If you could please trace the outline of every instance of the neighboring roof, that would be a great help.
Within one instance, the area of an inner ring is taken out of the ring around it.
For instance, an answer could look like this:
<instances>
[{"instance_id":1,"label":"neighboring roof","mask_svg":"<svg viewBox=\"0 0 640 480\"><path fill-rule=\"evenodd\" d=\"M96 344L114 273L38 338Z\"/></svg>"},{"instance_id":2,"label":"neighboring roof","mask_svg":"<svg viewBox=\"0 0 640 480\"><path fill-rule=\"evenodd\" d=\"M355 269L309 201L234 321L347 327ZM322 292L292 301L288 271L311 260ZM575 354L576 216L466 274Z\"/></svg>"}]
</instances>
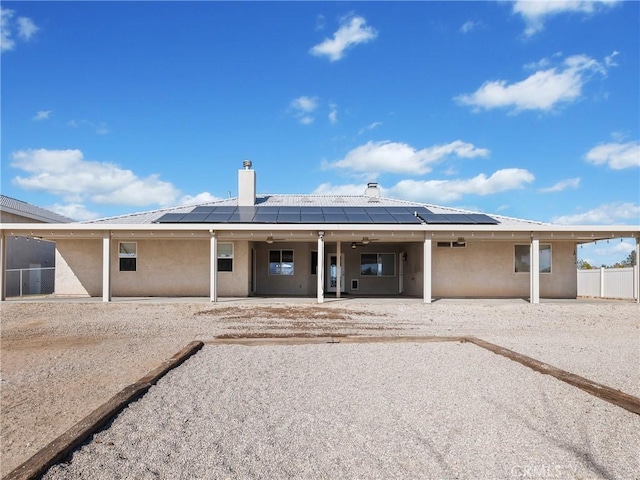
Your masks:
<instances>
[{"instance_id":1,"label":"neighboring roof","mask_svg":"<svg viewBox=\"0 0 640 480\"><path fill-rule=\"evenodd\" d=\"M51 211L4 195L0 195L0 211L9 213L45 223L72 223L76 221L69 218Z\"/></svg>"},{"instance_id":2,"label":"neighboring roof","mask_svg":"<svg viewBox=\"0 0 640 480\"><path fill-rule=\"evenodd\" d=\"M407 207L424 207L434 214L443 215L450 214L475 215L484 213L461 209L380 197L372 197L365 195L351 196L341 195L256 195L256 206L261 207ZM204 203L179 206L83 222L89 224L151 224L167 214L190 213L195 207L216 206L224 206L235 207L239 204L236 197L222 200ZM508 217L500 215L488 214L492 218L503 225L542 225L543 223Z\"/></svg>"}]
</instances>

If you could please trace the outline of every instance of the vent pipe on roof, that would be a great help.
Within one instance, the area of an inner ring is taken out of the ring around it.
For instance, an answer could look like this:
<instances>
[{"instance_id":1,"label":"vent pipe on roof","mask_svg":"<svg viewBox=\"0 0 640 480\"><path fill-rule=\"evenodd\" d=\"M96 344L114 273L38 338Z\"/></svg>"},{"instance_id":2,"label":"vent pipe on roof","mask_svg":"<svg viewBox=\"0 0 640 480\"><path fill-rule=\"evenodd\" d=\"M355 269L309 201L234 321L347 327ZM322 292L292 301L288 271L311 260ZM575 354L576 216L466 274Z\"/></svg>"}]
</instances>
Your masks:
<instances>
[{"instance_id":1,"label":"vent pipe on roof","mask_svg":"<svg viewBox=\"0 0 640 480\"><path fill-rule=\"evenodd\" d=\"M243 166L244 168L238 171L238 206L254 206L256 199L256 176L255 171L251 169L253 163L249 160L243 160Z\"/></svg>"},{"instance_id":2,"label":"vent pipe on roof","mask_svg":"<svg viewBox=\"0 0 640 480\"><path fill-rule=\"evenodd\" d=\"M368 183L365 192L365 196L367 196L371 198L379 198L380 196L380 189L377 183L371 182L373 183Z\"/></svg>"}]
</instances>

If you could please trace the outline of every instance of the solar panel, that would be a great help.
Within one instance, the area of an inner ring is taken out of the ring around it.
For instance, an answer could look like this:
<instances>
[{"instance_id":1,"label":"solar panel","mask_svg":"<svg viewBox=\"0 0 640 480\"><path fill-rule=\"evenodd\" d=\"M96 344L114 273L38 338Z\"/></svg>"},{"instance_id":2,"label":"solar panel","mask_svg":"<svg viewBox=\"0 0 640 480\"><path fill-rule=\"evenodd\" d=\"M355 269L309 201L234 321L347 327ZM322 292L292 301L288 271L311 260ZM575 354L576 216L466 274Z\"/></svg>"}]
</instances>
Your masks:
<instances>
[{"instance_id":1,"label":"solar panel","mask_svg":"<svg viewBox=\"0 0 640 480\"><path fill-rule=\"evenodd\" d=\"M158 223L177 223L187 214L183 213L169 213L165 214L157 220L155 221Z\"/></svg>"},{"instance_id":2,"label":"solar panel","mask_svg":"<svg viewBox=\"0 0 640 480\"><path fill-rule=\"evenodd\" d=\"M497 220L485 214L463 214L459 213L437 214L424 207L416 206L359 207L313 206L242 206L238 207L227 205L222 206L202 206L194 207L192 211L187 213L167 213L158 219L156 223L243 223L312 224L332 223L341 224L419 224L423 223L432 224L498 224Z\"/></svg>"},{"instance_id":3,"label":"solar panel","mask_svg":"<svg viewBox=\"0 0 640 480\"><path fill-rule=\"evenodd\" d=\"M197 206L189 213L212 213L216 208L215 206Z\"/></svg>"},{"instance_id":4,"label":"solar panel","mask_svg":"<svg viewBox=\"0 0 640 480\"><path fill-rule=\"evenodd\" d=\"M277 223L277 218L278 216L276 212L263 212L260 210L256 214L253 219L253 222L258 223Z\"/></svg>"},{"instance_id":5,"label":"solar panel","mask_svg":"<svg viewBox=\"0 0 640 480\"><path fill-rule=\"evenodd\" d=\"M305 213L305 210L301 215L301 223L325 223L325 219L324 215L321 214L323 213Z\"/></svg>"},{"instance_id":6,"label":"solar panel","mask_svg":"<svg viewBox=\"0 0 640 480\"><path fill-rule=\"evenodd\" d=\"M208 213L195 213L191 212L193 213L189 213L183 217L180 221L180 223L200 223L204 221L210 214Z\"/></svg>"}]
</instances>

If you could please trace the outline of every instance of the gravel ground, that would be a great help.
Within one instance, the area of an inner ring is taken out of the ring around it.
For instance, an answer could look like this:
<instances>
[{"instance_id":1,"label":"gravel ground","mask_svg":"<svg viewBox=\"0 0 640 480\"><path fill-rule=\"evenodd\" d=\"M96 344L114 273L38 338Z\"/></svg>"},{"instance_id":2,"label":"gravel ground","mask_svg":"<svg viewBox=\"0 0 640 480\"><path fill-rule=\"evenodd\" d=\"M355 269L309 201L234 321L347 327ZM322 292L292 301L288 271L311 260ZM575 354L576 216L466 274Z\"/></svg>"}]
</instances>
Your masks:
<instances>
[{"instance_id":1,"label":"gravel ground","mask_svg":"<svg viewBox=\"0 0 640 480\"><path fill-rule=\"evenodd\" d=\"M193 340L206 340L219 336L321 336L474 335L633 395L640 396L640 309L637 304L621 302L560 302L531 305L524 302L478 301L442 301L429 305L410 300L351 299L316 305L312 299L247 299L239 301L225 300L218 304L192 300L186 302L122 301L106 304L94 301L39 300L22 302L12 301L0 303L1 333L0 393L1 397L0 433L1 439L0 475L4 475L24 461L127 385L135 381ZM466 389L460 398L470 395Z\"/></svg>"},{"instance_id":2,"label":"gravel ground","mask_svg":"<svg viewBox=\"0 0 640 480\"><path fill-rule=\"evenodd\" d=\"M209 346L161 380L145 397L128 407L107 429L98 434L66 463L53 467L44 479L205 478L517 478L534 471L536 477L571 478L633 478L640 469L638 462L640 417L470 344L434 343L426 344L337 344L290 346Z\"/></svg>"}]
</instances>

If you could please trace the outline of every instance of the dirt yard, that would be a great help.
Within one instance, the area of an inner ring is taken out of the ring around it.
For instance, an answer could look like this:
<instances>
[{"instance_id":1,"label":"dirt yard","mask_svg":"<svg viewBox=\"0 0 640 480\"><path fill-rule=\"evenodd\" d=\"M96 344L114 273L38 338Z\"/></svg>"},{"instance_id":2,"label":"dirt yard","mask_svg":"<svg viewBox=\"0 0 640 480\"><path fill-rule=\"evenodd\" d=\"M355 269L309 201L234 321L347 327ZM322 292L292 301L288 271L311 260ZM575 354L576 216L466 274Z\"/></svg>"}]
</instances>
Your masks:
<instances>
[{"instance_id":1,"label":"dirt yard","mask_svg":"<svg viewBox=\"0 0 640 480\"><path fill-rule=\"evenodd\" d=\"M209 340L217 337L270 336L274 337L439 335L448 336L474 335L636 396L640 395L640 310L637 304L594 302L557 303L533 305L522 302L437 302L430 305L409 301L372 302L365 300L336 301L323 304L250 300L213 305L208 303L86 302L9 301L1 304L1 433L2 443L0 475L5 475L123 388L141 377L193 340Z\"/></svg>"}]
</instances>

